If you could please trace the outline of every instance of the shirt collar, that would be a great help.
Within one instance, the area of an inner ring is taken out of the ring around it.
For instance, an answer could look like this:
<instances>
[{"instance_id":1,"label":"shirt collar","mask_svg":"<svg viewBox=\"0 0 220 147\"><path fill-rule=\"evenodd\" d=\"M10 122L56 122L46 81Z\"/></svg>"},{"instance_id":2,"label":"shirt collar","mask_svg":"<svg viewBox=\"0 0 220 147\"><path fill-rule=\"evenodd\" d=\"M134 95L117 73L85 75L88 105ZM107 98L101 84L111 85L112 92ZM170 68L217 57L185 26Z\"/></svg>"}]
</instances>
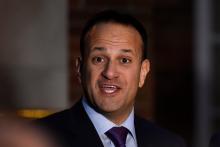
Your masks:
<instances>
[{"instance_id":1,"label":"shirt collar","mask_svg":"<svg viewBox=\"0 0 220 147\"><path fill-rule=\"evenodd\" d=\"M115 124L109 120L104 116L96 111L91 107L89 106L87 101L85 97L83 97L82 102L84 108L86 112L93 124L97 131L99 135L100 136L113 127L117 127L118 125ZM124 126L125 127L129 130L133 138L136 140L136 137L134 123L134 107L128 117L120 126Z\"/></svg>"}]
</instances>

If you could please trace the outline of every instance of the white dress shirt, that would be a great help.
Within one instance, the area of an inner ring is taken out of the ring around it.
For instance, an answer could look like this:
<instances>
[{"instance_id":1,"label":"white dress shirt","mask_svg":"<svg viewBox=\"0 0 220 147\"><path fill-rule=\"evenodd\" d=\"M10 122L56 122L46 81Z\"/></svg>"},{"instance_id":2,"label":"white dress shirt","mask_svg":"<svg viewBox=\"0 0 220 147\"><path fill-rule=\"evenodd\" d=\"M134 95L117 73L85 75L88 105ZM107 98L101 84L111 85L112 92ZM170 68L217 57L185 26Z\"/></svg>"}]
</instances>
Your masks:
<instances>
[{"instance_id":1,"label":"white dress shirt","mask_svg":"<svg viewBox=\"0 0 220 147\"><path fill-rule=\"evenodd\" d=\"M91 107L88 104L87 100L84 98L83 97L82 103L85 110L93 124L104 146L105 147L115 147L113 142L105 135L105 131L106 132L113 127L118 127L122 126L127 128L130 131L127 136L126 141L126 147L137 147L136 134L135 135L134 118L134 107L128 118L119 126L115 124L109 120L104 116L96 111Z\"/></svg>"}]
</instances>

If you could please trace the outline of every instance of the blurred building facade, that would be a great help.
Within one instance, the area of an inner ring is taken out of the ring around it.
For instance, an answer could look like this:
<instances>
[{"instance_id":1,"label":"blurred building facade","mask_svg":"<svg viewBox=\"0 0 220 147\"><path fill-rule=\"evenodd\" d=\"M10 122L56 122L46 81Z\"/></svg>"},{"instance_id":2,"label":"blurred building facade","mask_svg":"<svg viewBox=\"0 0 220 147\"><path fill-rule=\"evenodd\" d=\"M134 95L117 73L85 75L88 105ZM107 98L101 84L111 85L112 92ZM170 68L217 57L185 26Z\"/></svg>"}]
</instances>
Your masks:
<instances>
[{"instance_id":1,"label":"blurred building facade","mask_svg":"<svg viewBox=\"0 0 220 147\"><path fill-rule=\"evenodd\" d=\"M1 106L7 108L12 109L13 107L22 108L42 108L61 109L66 107L68 99L67 90L67 13L67 2L58 0L35 0L31 1L25 0L0 0L0 17L1 21L0 26L0 30L1 34L0 39L0 92Z\"/></svg>"},{"instance_id":2,"label":"blurred building facade","mask_svg":"<svg viewBox=\"0 0 220 147\"><path fill-rule=\"evenodd\" d=\"M144 88L140 90L137 99L137 107L138 113L144 117L153 121L162 126L182 135L189 143L196 147L206 147L209 141L211 134L220 129L220 94L219 90L220 84L220 66L218 65L220 57L220 36L220 25L219 16L220 12L218 0L199 0L195 1L185 0L127 0L109 0L105 1L99 0L90 1L86 0L71 0L67 1L51 0L34 0L30 1L26 0L0 0L0 29L1 33L0 40L0 109L8 109L41 108L52 109L63 109L74 103L80 98L81 92L81 87L79 86L75 77L74 66L74 58L79 56L79 38L82 27L87 19L98 11L109 8L132 13L140 19L148 30L150 38L149 51L152 66L150 75ZM28 116L34 116L29 113Z\"/></svg>"}]
</instances>

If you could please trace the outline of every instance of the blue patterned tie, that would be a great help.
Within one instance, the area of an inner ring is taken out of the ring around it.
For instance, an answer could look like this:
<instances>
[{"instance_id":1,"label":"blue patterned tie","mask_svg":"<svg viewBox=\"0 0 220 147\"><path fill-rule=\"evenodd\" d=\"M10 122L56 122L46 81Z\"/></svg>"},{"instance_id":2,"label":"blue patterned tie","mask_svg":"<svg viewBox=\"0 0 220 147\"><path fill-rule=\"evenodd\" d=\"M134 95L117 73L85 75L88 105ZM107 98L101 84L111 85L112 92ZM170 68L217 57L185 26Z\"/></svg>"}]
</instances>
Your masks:
<instances>
[{"instance_id":1,"label":"blue patterned tie","mask_svg":"<svg viewBox=\"0 0 220 147\"><path fill-rule=\"evenodd\" d=\"M105 133L108 137L109 138L110 138L113 143L114 143L115 147L126 147L126 140L128 132L129 132L127 128L123 127L114 127L112 128Z\"/></svg>"}]
</instances>

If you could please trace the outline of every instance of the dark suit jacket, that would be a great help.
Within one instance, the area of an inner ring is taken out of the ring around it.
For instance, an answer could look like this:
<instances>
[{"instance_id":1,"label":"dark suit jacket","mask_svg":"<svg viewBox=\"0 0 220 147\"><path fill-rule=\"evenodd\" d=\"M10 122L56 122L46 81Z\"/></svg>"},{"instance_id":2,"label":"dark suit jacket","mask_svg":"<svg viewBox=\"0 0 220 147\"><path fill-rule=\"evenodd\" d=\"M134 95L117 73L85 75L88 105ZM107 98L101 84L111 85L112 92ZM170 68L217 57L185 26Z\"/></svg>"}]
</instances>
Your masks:
<instances>
[{"instance_id":1,"label":"dark suit jacket","mask_svg":"<svg viewBox=\"0 0 220 147\"><path fill-rule=\"evenodd\" d=\"M219 132L215 134L211 137L210 143L210 147L220 147L220 132Z\"/></svg>"},{"instance_id":2,"label":"dark suit jacket","mask_svg":"<svg viewBox=\"0 0 220 147\"><path fill-rule=\"evenodd\" d=\"M86 113L83 107L81 102L79 102L71 108L54 114L43 119L37 120L37 124L41 126L46 127L50 133L56 137L61 143L63 147L104 147L92 123ZM181 138L174 134L163 129L157 127L151 123L145 120L135 116L135 127L137 139L138 147L185 147L185 143Z\"/></svg>"}]
</instances>

